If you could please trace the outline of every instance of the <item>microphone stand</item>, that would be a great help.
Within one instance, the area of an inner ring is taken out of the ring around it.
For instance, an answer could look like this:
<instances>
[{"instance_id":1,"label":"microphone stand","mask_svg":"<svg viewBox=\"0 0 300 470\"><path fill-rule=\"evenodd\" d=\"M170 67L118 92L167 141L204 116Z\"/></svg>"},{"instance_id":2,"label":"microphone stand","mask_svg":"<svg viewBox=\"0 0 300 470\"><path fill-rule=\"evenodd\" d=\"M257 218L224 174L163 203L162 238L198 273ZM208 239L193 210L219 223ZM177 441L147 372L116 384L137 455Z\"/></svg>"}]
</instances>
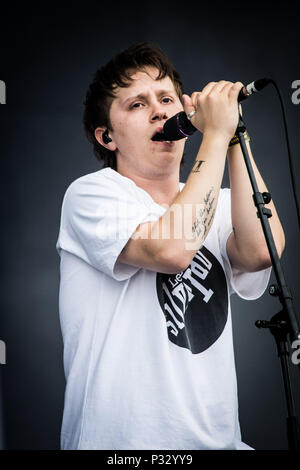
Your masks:
<instances>
[{"instance_id":1,"label":"microphone stand","mask_svg":"<svg viewBox=\"0 0 300 470\"><path fill-rule=\"evenodd\" d=\"M270 321L260 320L256 321L255 325L259 328L268 328L275 339L279 358L280 358L288 413L286 424L287 424L287 434L289 450L300 450L300 437L298 416L296 416L291 384L289 373L288 360L289 353L287 339L288 334L291 341L300 339L300 334L299 327L293 306L291 292L286 284L283 272L277 252L270 226L268 218L272 216L271 211L263 206L271 201L270 193L260 193L257 184L243 134L246 129L242 116L240 114L238 126L236 132L244 158L253 191L253 197L254 203L257 208L257 215L260 219L278 285L271 285L269 288L270 295L278 297L282 306L282 310L273 316Z\"/></svg>"}]
</instances>

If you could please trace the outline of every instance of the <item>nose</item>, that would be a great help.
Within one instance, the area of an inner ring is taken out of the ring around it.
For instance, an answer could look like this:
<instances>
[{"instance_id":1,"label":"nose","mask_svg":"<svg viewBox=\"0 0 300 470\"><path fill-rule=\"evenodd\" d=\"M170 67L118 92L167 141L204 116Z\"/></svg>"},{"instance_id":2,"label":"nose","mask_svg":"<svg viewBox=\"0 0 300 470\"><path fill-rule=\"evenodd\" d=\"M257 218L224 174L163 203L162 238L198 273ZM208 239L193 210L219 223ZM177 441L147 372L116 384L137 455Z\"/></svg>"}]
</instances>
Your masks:
<instances>
[{"instance_id":1,"label":"nose","mask_svg":"<svg viewBox=\"0 0 300 470\"><path fill-rule=\"evenodd\" d=\"M159 121L163 120L167 120L168 118L168 117L165 110L160 110L156 109L156 111L155 109L151 115L151 122Z\"/></svg>"}]
</instances>

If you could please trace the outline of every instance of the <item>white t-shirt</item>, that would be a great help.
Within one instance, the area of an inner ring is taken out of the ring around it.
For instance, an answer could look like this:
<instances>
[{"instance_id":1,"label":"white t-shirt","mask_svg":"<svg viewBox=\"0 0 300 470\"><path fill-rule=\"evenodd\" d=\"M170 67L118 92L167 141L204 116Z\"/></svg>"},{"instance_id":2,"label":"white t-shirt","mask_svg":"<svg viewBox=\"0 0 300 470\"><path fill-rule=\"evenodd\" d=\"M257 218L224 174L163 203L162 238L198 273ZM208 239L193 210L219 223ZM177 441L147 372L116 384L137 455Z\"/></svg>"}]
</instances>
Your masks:
<instances>
[{"instance_id":1,"label":"white t-shirt","mask_svg":"<svg viewBox=\"0 0 300 470\"><path fill-rule=\"evenodd\" d=\"M250 449L241 439L238 417L237 389L232 334L230 295L234 293L245 299L256 299L265 292L272 268L255 273L242 273L231 269L226 250L226 241L232 230L230 199L230 189L221 189L214 221L203 246L195 256L189 268L181 273L168 275L115 262L121 251L140 223L158 219L167 209L155 203L149 194L130 179L108 168L77 178L68 188L63 201L60 230L56 248L61 258L61 275L59 299L59 308L64 347L64 367L67 380L61 438L61 449L171 449L175 450L196 449Z\"/></svg>"}]
</instances>

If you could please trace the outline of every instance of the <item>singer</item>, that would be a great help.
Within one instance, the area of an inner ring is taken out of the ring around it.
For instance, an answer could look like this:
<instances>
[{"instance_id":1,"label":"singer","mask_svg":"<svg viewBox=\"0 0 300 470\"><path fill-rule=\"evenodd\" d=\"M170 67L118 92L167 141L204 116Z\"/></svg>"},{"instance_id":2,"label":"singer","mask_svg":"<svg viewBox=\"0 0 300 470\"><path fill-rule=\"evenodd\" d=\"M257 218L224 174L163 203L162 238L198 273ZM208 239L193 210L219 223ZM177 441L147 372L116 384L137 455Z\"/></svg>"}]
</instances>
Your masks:
<instances>
[{"instance_id":1,"label":"singer","mask_svg":"<svg viewBox=\"0 0 300 470\"><path fill-rule=\"evenodd\" d=\"M234 293L245 299L258 299L266 289L271 271L271 261L252 199L252 191L239 144L235 145L234 135L238 121L238 95L243 84L225 81L211 82L190 96L184 94L180 77L167 57L158 47L150 43L138 43L121 52L96 72L86 94L83 125L102 169L78 178L68 187L63 200L60 229L56 247L61 258L59 308L64 347L66 387L61 439L61 449L163 449L167 450L218 449L251 449L242 439L239 426L237 392L232 335L230 297ZM186 139L171 141L153 140L166 121L180 111L190 115L192 124L204 135L186 183L179 181ZM275 208L272 201L267 206L272 212L270 223L279 256L284 249L285 237ZM230 188L221 188L226 159L229 167ZM260 192L268 190L251 156Z\"/></svg>"}]
</instances>

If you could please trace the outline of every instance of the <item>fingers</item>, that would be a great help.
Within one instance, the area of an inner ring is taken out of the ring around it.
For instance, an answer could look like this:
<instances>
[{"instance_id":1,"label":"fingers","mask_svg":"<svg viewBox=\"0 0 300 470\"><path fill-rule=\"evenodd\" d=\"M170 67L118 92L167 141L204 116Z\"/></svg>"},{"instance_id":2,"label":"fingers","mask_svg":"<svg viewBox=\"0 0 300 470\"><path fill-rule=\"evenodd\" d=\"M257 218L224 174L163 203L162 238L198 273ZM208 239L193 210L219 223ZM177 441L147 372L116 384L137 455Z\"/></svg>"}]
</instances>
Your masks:
<instances>
[{"instance_id":1,"label":"fingers","mask_svg":"<svg viewBox=\"0 0 300 470\"><path fill-rule=\"evenodd\" d=\"M204 100L207 95L209 95L209 94L216 84L216 82L209 82L202 90L201 92L196 92L192 93L191 97L192 103L194 104L195 108L199 102L200 99Z\"/></svg>"},{"instance_id":2,"label":"fingers","mask_svg":"<svg viewBox=\"0 0 300 470\"><path fill-rule=\"evenodd\" d=\"M193 92L191 96L191 101L194 107L196 108L199 103L200 98L201 99L204 100L206 96L210 93L213 88L217 83L215 82L209 82L202 90L201 92Z\"/></svg>"},{"instance_id":3,"label":"fingers","mask_svg":"<svg viewBox=\"0 0 300 470\"><path fill-rule=\"evenodd\" d=\"M225 88L225 90L232 86L232 83L224 80L220 80L222 81L217 82L211 89L209 93L209 94L216 93L221 93Z\"/></svg>"},{"instance_id":4,"label":"fingers","mask_svg":"<svg viewBox=\"0 0 300 470\"><path fill-rule=\"evenodd\" d=\"M229 91L228 95L230 100L237 100L239 93L243 87L244 86L243 83L239 82L235 82L229 90Z\"/></svg>"},{"instance_id":5,"label":"fingers","mask_svg":"<svg viewBox=\"0 0 300 470\"><path fill-rule=\"evenodd\" d=\"M219 82L209 82L203 89L201 93L202 96L204 97L208 95L212 90Z\"/></svg>"},{"instance_id":6,"label":"fingers","mask_svg":"<svg viewBox=\"0 0 300 470\"><path fill-rule=\"evenodd\" d=\"M194 108L191 97L185 94L183 94L182 97L184 110L187 115L191 112L195 110L195 106Z\"/></svg>"},{"instance_id":7,"label":"fingers","mask_svg":"<svg viewBox=\"0 0 300 470\"><path fill-rule=\"evenodd\" d=\"M243 86L244 85L240 82L235 82L235 83L228 81L222 80L218 82L211 89L210 94L217 93L222 93L230 98L233 98L239 94L239 92Z\"/></svg>"},{"instance_id":8,"label":"fingers","mask_svg":"<svg viewBox=\"0 0 300 470\"><path fill-rule=\"evenodd\" d=\"M215 132L217 131L225 135L232 136L236 128L238 116L238 95L243 85L240 81L235 83L229 81L221 80L218 82L211 82L206 85L202 91L192 93L190 97L184 98L185 110L187 114L193 110L197 111L191 120L192 124L202 132L211 131Z\"/></svg>"},{"instance_id":9,"label":"fingers","mask_svg":"<svg viewBox=\"0 0 300 470\"><path fill-rule=\"evenodd\" d=\"M207 97L210 96L212 97L222 93L223 95L228 97L231 101L236 100L241 89L244 85L240 82L235 83L223 80L218 81L220 82L210 82L205 86L201 92L196 92L192 93L191 98L191 102L195 109L199 103Z\"/></svg>"}]
</instances>

